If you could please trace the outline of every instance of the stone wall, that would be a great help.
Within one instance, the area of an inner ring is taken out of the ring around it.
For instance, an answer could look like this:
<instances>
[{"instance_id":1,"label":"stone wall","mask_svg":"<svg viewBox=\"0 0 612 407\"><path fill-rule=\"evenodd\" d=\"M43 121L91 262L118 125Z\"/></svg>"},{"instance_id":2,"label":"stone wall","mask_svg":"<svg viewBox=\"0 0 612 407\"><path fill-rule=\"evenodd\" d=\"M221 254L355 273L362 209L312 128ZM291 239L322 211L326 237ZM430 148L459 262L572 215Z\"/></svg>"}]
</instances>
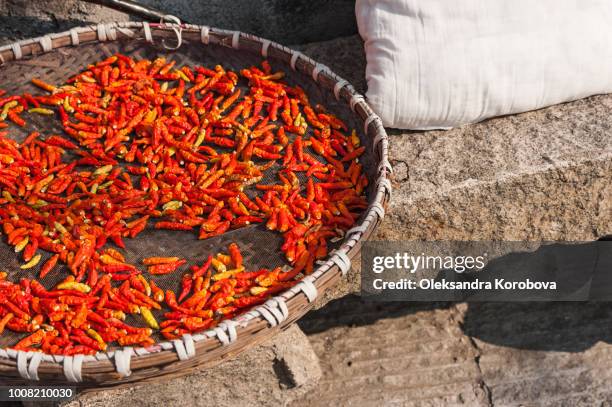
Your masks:
<instances>
[{"instance_id":1,"label":"stone wall","mask_svg":"<svg viewBox=\"0 0 612 407\"><path fill-rule=\"evenodd\" d=\"M353 34L357 31L354 13L354 0L209 0L203 1L181 0L139 0L143 4L174 15L191 23L202 24L252 33L286 44L297 44L330 39ZM134 20L138 19L116 11L77 0L48 1L36 0L0 0L0 42L9 38L25 38L68 29L75 26L91 23Z\"/></svg>"}]
</instances>

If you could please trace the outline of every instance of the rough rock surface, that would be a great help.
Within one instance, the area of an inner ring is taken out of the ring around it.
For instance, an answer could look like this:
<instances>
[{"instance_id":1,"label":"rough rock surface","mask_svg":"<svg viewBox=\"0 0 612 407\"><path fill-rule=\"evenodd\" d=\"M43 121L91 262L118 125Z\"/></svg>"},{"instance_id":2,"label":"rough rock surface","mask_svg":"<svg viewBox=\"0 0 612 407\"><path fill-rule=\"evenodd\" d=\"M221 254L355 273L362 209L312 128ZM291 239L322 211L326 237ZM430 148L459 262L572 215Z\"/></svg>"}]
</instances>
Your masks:
<instances>
[{"instance_id":1,"label":"rough rock surface","mask_svg":"<svg viewBox=\"0 0 612 407\"><path fill-rule=\"evenodd\" d=\"M320 359L324 374L320 384L297 403L301 406L348 405L372 406L389 405L416 406L437 406L458 405L481 406L488 405L489 395L484 385L482 375L477 362L478 351L469 338L463 334L459 324L462 318L462 309L442 303L367 303L354 296L349 296L328 304L326 308L313 312L300 322L300 326L308 335Z\"/></svg>"},{"instance_id":2,"label":"rough rock surface","mask_svg":"<svg viewBox=\"0 0 612 407\"><path fill-rule=\"evenodd\" d=\"M235 1L211 0L203 2L187 0L139 0L142 4L176 16L194 24L201 24L252 33L286 44L305 43L354 34L357 30L354 15L354 0L336 0L332 2L323 0L239 0ZM48 1L36 0L0 0L0 40L7 38L25 38L68 29L75 26L93 23L134 20L139 18L96 5L89 4L79 0Z\"/></svg>"},{"instance_id":3,"label":"rough rock surface","mask_svg":"<svg viewBox=\"0 0 612 407\"><path fill-rule=\"evenodd\" d=\"M321 375L318 359L311 346L308 339L297 326L293 325L269 341L242 354L238 357L213 368L194 373L187 376L156 383L124 389L116 389L84 393L68 403L64 403L62 407L86 407L119 405L132 406L143 406L178 405L177 401L186 406L206 405L223 406L273 406L289 403L313 389Z\"/></svg>"},{"instance_id":4,"label":"rough rock surface","mask_svg":"<svg viewBox=\"0 0 612 407\"><path fill-rule=\"evenodd\" d=\"M422 239L427 240L593 240L612 232L612 121L609 114L612 109L612 95L602 95L517 115L502 117L446 131L417 132L390 130L390 159L394 168L394 195L386 218L374 238L382 240ZM301 46L301 50L328 66L350 81L360 90L365 90L365 61L360 39L354 36L326 42ZM325 298L339 297L347 292L359 290L359 278L354 278ZM354 270L359 271L359 262L354 262Z\"/></svg>"}]
</instances>

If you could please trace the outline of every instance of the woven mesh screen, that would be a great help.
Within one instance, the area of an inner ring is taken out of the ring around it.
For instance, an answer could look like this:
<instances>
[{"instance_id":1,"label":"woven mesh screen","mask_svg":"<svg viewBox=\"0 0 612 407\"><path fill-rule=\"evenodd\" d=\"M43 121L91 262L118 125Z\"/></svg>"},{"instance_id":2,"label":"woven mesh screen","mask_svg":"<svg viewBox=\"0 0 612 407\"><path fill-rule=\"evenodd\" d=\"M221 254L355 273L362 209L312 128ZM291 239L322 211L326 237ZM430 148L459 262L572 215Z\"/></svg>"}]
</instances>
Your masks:
<instances>
[{"instance_id":1,"label":"woven mesh screen","mask_svg":"<svg viewBox=\"0 0 612 407\"><path fill-rule=\"evenodd\" d=\"M35 95L42 93L29 82L34 77L53 84L61 84L88 65L119 52L137 59L142 58L152 59L162 56L176 61L178 65L201 65L209 67L219 64L236 72L245 67L261 64L262 58L258 55L238 51L221 46L184 42L178 51L169 51L140 40L90 44L59 49L27 60L12 62L0 68L0 88L11 94L31 93ZM271 268L287 264L280 249L282 239L279 233L268 231L263 224L255 225L231 231L223 235L203 240L197 240L197 227L193 232L158 230L153 229L151 221L149 227L134 239L125 239L126 249L122 250L128 262L138 265L143 257L156 256L178 256L186 259L188 263L173 274L152 277L160 287L180 292L180 283L183 273L187 272L190 265L203 263L210 253L225 252L229 243L237 242L243 253L245 266L250 270L262 267ZM292 71L290 67L278 61L271 61L273 69L285 71L288 84L301 86L309 96L312 105L320 103L344 120L350 128L356 128L363 142L368 148L360 160L372 185L375 178L375 159L371 152L371 140L365 140L361 130L362 125L346 105L338 102L331 92L322 89L309 77ZM58 119L47 116L23 113L28 125L23 129L11 125L9 136L20 142L32 131L38 131L45 135L64 134ZM12 281L18 281L21 277L35 278L40 267L28 271L20 270L21 259L3 239L0 243L0 262ZM42 282L45 287L50 288L68 275L67 267L58 265ZM0 346L7 346L15 343L22 335L7 330L0 338ZM261 184L279 183L276 176L278 165L267 170ZM145 326L141 318L129 316L126 322L136 326ZM166 309L154 312L159 321ZM255 193L255 189L246 189L246 193L252 197ZM49 257L49 253L43 252L42 264ZM246 88L246 82L241 78L241 86ZM155 339L164 340L159 334ZM368 193L369 199L373 197L373 193Z\"/></svg>"}]
</instances>

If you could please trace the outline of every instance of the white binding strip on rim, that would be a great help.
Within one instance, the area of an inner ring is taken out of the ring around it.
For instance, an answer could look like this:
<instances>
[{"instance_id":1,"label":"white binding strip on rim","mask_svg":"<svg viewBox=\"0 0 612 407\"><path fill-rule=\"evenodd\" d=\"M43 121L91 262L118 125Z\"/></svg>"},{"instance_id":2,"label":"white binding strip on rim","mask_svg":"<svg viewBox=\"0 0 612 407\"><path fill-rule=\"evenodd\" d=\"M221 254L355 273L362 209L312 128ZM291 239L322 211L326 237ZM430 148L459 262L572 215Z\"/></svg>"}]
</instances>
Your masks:
<instances>
[{"instance_id":1,"label":"white binding strip on rim","mask_svg":"<svg viewBox=\"0 0 612 407\"><path fill-rule=\"evenodd\" d=\"M346 80L342 79L335 84L334 89L334 94L336 99L339 100L340 98L340 92L342 88L348 84L348 83Z\"/></svg>"},{"instance_id":2,"label":"white binding strip on rim","mask_svg":"<svg viewBox=\"0 0 612 407\"><path fill-rule=\"evenodd\" d=\"M227 320L222 322L215 328L213 330L220 342L224 345L229 345L237 339L237 334L235 326L236 322L231 320Z\"/></svg>"},{"instance_id":3,"label":"white binding strip on rim","mask_svg":"<svg viewBox=\"0 0 612 407\"><path fill-rule=\"evenodd\" d=\"M267 58L268 56L268 52L271 42L270 40L263 40L262 43L261 54L263 58Z\"/></svg>"},{"instance_id":4,"label":"white binding strip on rim","mask_svg":"<svg viewBox=\"0 0 612 407\"><path fill-rule=\"evenodd\" d=\"M392 194L392 186L390 180L386 178L381 178L377 180L377 184L380 188L381 185L385 190L386 192L390 197Z\"/></svg>"},{"instance_id":5,"label":"white binding strip on rim","mask_svg":"<svg viewBox=\"0 0 612 407\"><path fill-rule=\"evenodd\" d=\"M196 353L195 348L194 337L190 334L184 334L183 336L183 340L187 354L189 357L193 357Z\"/></svg>"},{"instance_id":6,"label":"white binding strip on rim","mask_svg":"<svg viewBox=\"0 0 612 407\"><path fill-rule=\"evenodd\" d=\"M95 354L95 359L98 360L108 360L110 359L107 353L99 352Z\"/></svg>"},{"instance_id":7,"label":"white binding strip on rim","mask_svg":"<svg viewBox=\"0 0 612 407\"><path fill-rule=\"evenodd\" d=\"M168 342L163 342L159 343L159 347L160 345L162 349L166 350L170 350L175 346L172 343Z\"/></svg>"},{"instance_id":8,"label":"white binding strip on rim","mask_svg":"<svg viewBox=\"0 0 612 407\"><path fill-rule=\"evenodd\" d=\"M201 29L201 42L208 45L209 43L210 38L209 35L210 31L210 27L206 26L202 26Z\"/></svg>"},{"instance_id":9,"label":"white binding strip on rim","mask_svg":"<svg viewBox=\"0 0 612 407\"><path fill-rule=\"evenodd\" d=\"M78 354L73 357L72 366L72 368L75 378L77 382L82 382L82 363L84 358L84 354Z\"/></svg>"},{"instance_id":10,"label":"white binding strip on rim","mask_svg":"<svg viewBox=\"0 0 612 407\"><path fill-rule=\"evenodd\" d=\"M15 61L16 60L18 60L22 58L22 54L21 45L18 43L14 43L10 45L13 52Z\"/></svg>"},{"instance_id":11,"label":"white binding strip on rim","mask_svg":"<svg viewBox=\"0 0 612 407\"><path fill-rule=\"evenodd\" d=\"M117 38L115 27L115 23L107 23L109 24L105 24L105 26L107 37L108 40L115 41Z\"/></svg>"},{"instance_id":12,"label":"white binding strip on rim","mask_svg":"<svg viewBox=\"0 0 612 407\"><path fill-rule=\"evenodd\" d=\"M74 28L70 29L71 44L74 46L79 45L80 41L78 32L78 28Z\"/></svg>"},{"instance_id":13,"label":"white binding strip on rim","mask_svg":"<svg viewBox=\"0 0 612 407\"><path fill-rule=\"evenodd\" d=\"M73 357L71 356L65 356L63 362L63 369L64 375L68 381L72 382L76 382L76 378L72 369L72 361Z\"/></svg>"},{"instance_id":14,"label":"white binding strip on rim","mask_svg":"<svg viewBox=\"0 0 612 407\"><path fill-rule=\"evenodd\" d=\"M295 287L303 292L306 296L309 302L313 302L318 296L318 291L315 285L313 284L311 276L306 276L308 277L303 278L301 282L298 283Z\"/></svg>"},{"instance_id":15,"label":"white binding strip on rim","mask_svg":"<svg viewBox=\"0 0 612 407\"><path fill-rule=\"evenodd\" d=\"M106 25L101 23L97 25L97 30L98 40L103 42L107 41L107 34Z\"/></svg>"},{"instance_id":16,"label":"white binding strip on rim","mask_svg":"<svg viewBox=\"0 0 612 407\"><path fill-rule=\"evenodd\" d=\"M17 369L21 377L25 379L30 379L30 377L27 367L28 369L28 365L27 363L29 355L28 352L22 351L18 351L17 356Z\"/></svg>"},{"instance_id":17,"label":"white binding strip on rim","mask_svg":"<svg viewBox=\"0 0 612 407\"><path fill-rule=\"evenodd\" d=\"M280 311L275 307L267 305L264 305L264 307L266 307L274 317L276 321L276 324L274 325L277 325L283 322L285 318L281 311Z\"/></svg>"},{"instance_id":18,"label":"white binding strip on rim","mask_svg":"<svg viewBox=\"0 0 612 407\"><path fill-rule=\"evenodd\" d=\"M234 342L237 338L237 334L236 327L237 323L234 321L230 319L223 321L218 325L221 327L226 330L229 336L229 339L230 343Z\"/></svg>"},{"instance_id":19,"label":"white binding strip on rim","mask_svg":"<svg viewBox=\"0 0 612 407\"><path fill-rule=\"evenodd\" d=\"M262 306L258 307L253 311L259 312L258 313L272 326L270 327L274 327L279 324L278 323L277 319L272 314L266 307Z\"/></svg>"},{"instance_id":20,"label":"white binding strip on rim","mask_svg":"<svg viewBox=\"0 0 612 407\"><path fill-rule=\"evenodd\" d=\"M301 52L294 51L292 54L290 62L290 65L293 70L296 70L296 64L299 57L303 57L304 56Z\"/></svg>"},{"instance_id":21,"label":"white binding strip on rim","mask_svg":"<svg viewBox=\"0 0 612 407\"><path fill-rule=\"evenodd\" d=\"M362 102L364 101L364 97L360 94L356 94L358 93L351 95L350 103L350 107L353 112L355 111L355 105L360 102Z\"/></svg>"},{"instance_id":22,"label":"white binding strip on rim","mask_svg":"<svg viewBox=\"0 0 612 407\"><path fill-rule=\"evenodd\" d=\"M240 36L240 32L239 31L235 31L232 36L232 48L237 49L239 49Z\"/></svg>"},{"instance_id":23,"label":"white binding strip on rim","mask_svg":"<svg viewBox=\"0 0 612 407\"><path fill-rule=\"evenodd\" d=\"M229 339L227 335L223 330L221 327L217 327L213 329L219 341L225 346L229 345L230 343Z\"/></svg>"},{"instance_id":24,"label":"white binding strip on rim","mask_svg":"<svg viewBox=\"0 0 612 407\"><path fill-rule=\"evenodd\" d=\"M71 382L81 382L82 380L81 369L84 355L80 354L76 354L78 355L64 357L63 364L63 368L64 374L67 380Z\"/></svg>"},{"instance_id":25,"label":"white binding strip on rim","mask_svg":"<svg viewBox=\"0 0 612 407\"><path fill-rule=\"evenodd\" d=\"M391 164L387 158L385 156L381 161L378 166L378 170L379 174L381 172L383 168L387 170L390 174L393 174L393 168Z\"/></svg>"},{"instance_id":26,"label":"white binding strip on rim","mask_svg":"<svg viewBox=\"0 0 612 407\"><path fill-rule=\"evenodd\" d=\"M176 339L172 340L173 344L179 360L186 360L190 357L187 354L184 343L181 339Z\"/></svg>"},{"instance_id":27,"label":"white binding strip on rim","mask_svg":"<svg viewBox=\"0 0 612 407\"><path fill-rule=\"evenodd\" d=\"M349 257L348 257L344 251L338 250L334 252L334 253L330 259L333 263L334 263L340 268L342 276L345 276L349 270L351 266L351 262Z\"/></svg>"},{"instance_id":28,"label":"white binding strip on rim","mask_svg":"<svg viewBox=\"0 0 612 407\"><path fill-rule=\"evenodd\" d=\"M386 131L383 125L382 120L378 120L375 122L378 131L373 141L373 145L374 149L378 149L378 145L381 141L385 141L388 142L388 137L386 133Z\"/></svg>"},{"instance_id":29,"label":"white binding strip on rim","mask_svg":"<svg viewBox=\"0 0 612 407\"><path fill-rule=\"evenodd\" d=\"M134 353L138 356L146 355L147 354L152 353L146 348L142 348L138 347L134 349Z\"/></svg>"},{"instance_id":30,"label":"white binding strip on rim","mask_svg":"<svg viewBox=\"0 0 612 407\"><path fill-rule=\"evenodd\" d=\"M195 356L195 349L193 337L189 334L185 334L182 339L178 339L172 340L177 354L180 360L186 360L194 356Z\"/></svg>"},{"instance_id":31,"label":"white binding strip on rim","mask_svg":"<svg viewBox=\"0 0 612 407\"><path fill-rule=\"evenodd\" d=\"M289 316L289 312L286 304L283 299L277 298L273 298L269 300L263 305L274 315L279 325Z\"/></svg>"},{"instance_id":32,"label":"white binding strip on rim","mask_svg":"<svg viewBox=\"0 0 612 407\"><path fill-rule=\"evenodd\" d=\"M360 233L363 234L367 229L368 228L366 224L360 224L362 225L355 226L348 230L345 234L347 237L352 234L356 233Z\"/></svg>"},{"instance_id":33,"label":"white binding strip on rim","mask_svg":"<svg viewBox=\"0 0 612 407\"><path fill-rule=\"evenodd\" d=\"M148 22L143 22L142 25L146 42L152 43L153 41L152 33L151 30L150 26Z\"/></svg>"},{"instance_id":34,"label":"white binding strip on rim","mask_svg":"<svg viewBox=\"0 0 612 407\"><path fill-rule=\"evenodd\" d=\"M135 34L134 31L128 28L123 27L119 26L116 26L115 29L120 32L124 35L130 38L134 37Z\"/></svg>"},{"instance_id":35,"label":"white binding strip on rim","mask_svg":"<svg viewBox=\"0 0 612 407\"><path fill-rule=\"evenodd\" d=\"M368 133L368 130L369 126L372 122L378 119L377 115L375 113L371 113L365 120L364 123L364 133L367 137Z\"/></svg>"},{"instance_id":36,"label":"white binding strip on rim","mask_svg":"<svg viewBox=\"0 0 612 407\"><path fill-rule=\"evenodd\" d=\"M383 219L385 215L385 211L381 204L379 202L375 202L370 206L370 210L374 211L377 214L381 221Z\"/></svg>"},{"instance_id":37,"label":"white binding strip on rim","mask_svg":"<svg viewBox=\"0 0 612 407\"><path fill-rule=\"evenodd\" d=\"M34 352L30 361L28 369L28 372L30 380L39 380L38 372L38 368L43 358L43 354L40 352Z\"/></svg>"},{"instance_id":38,"label":"white binding strip on rim","mask_svg":"<svg viewBox=\"0 0 612 407\"><path fill-rule=\"evenodd\" d=\"M379 130L375 137L373 141L373 145L374 149L377 149L380 142L387 138L386 132L385 131L381 124L377 121L377 127Z\"/></svg>"},{"instance_id":39,"label":"white binding strip on rim","mask_svg":"<svg viewBox=\"0 0 612 407\"><path fill-rule=\"evenodd\" d=\"M313 69L312 73L312 77L315 82L319 81L318 80L319 73L324 70L329 70L329 69L326 65L318 63L317 63Z\"/></svg>"},{"instance_id":40,"label":"white binding strip on rim","mask_svg":"<svg viewBox=\"0 0 612 407\"><path fill-rule=\"evenodd\" d=\"M131 358L133 351L131 347L125 347L121 350L116 350L114 353L115 367L117 372L123 377L127 377L131 375L130 365L131 363Z\"/></svg>"},{"instance_id":41,"label":"white binding strip on rim","mask_svg":"<svg viewBox=\"0 0 612 407\"><path fill-rule=\"evenodd\" d=\"M265 303L270 303L271 305L276 304L281 311L285 320L289 315L289 311L285 301L282 297L274 297L276 298L272 298Z\"/></svg>"},{"instance_id":42,"label":"white binding strip on rim","mask_svg":"<svg viewBox=\"0 0 612 407\"><path fill-rule=\"evenodd\" d=\"M45 52L49 52L53 49L52 40L50 36L49 35L45 35L45 36L39 38L39 43L44 53Z\"/></svg>"}]
</instances>

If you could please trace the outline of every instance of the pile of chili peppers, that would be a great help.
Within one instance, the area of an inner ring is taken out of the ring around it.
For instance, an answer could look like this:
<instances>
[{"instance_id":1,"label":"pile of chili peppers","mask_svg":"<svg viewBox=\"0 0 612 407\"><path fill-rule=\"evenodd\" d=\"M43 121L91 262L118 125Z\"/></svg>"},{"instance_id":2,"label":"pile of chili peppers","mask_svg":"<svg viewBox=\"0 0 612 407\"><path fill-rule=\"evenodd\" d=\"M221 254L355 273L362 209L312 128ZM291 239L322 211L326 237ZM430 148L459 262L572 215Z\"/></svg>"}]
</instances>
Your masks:
<instances>
[{"instance_id":1,"label":"pile of chili peppers","mask_svg":"<svg viewBox=\"0 0 612 407\"><path fill-rule=\"evenodd\" d=\"M14 349L60 354L92 354L112 344L148 346L154 344L152 333L158 330L167 340L212 327L296 283L302 275L312 273L315 261L326 257L330 239L341 237L367 206L364 191L368 182L358 158L365 151L354 131L320 105L312 107L303 89L283 82L283 72L273 72L267 61L236 73L218 65L213 68L180 66L163 58L137 61L119 54L91 66L59 87L36 79L31 81L48 94L0 96L0 129L12 124L26 128L25 112L59 118L67 137L32 133L20 144L0 130L0 221L7 241L23 259L22 269L31 269L41 264L42 250L52 254L40 267L39 279L54 271L58 262L66 264L71 274L50 290L33 278L14 283L0 279L0 330L32 333L16 344ZM151 257L141 260L147 271L126 261L120 250L125 247L123 238L134 238L148 226L158 229L184 230L204 239L259 222L283 235L282 250L290 267L247 271L238 246L231 243L227 252L209 256L204 264L194 265L183 275L180 294L161 290L147 275L176 273L187 261L177 257ZM148 327L134 327L125 322L126 315L140 315ZM265 171L274 171L278 183L262 184ZM158 324L151 311L165 308L169 309Z\"/></svg>"}]
</instances>

